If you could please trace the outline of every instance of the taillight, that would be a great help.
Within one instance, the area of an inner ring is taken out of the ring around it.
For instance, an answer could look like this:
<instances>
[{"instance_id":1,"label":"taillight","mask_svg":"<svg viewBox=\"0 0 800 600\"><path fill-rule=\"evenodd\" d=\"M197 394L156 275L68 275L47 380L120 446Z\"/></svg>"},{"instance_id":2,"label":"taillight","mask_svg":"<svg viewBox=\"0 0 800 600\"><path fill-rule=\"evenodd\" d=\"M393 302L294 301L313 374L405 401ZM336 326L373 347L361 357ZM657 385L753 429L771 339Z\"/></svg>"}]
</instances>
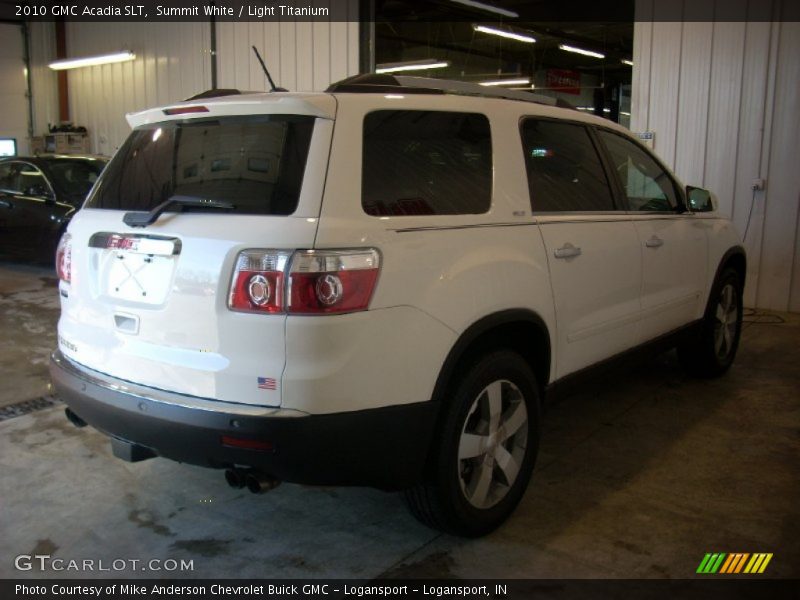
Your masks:
<instances>
[{"instance_id":1,"label":"taillight","mask_svg":"<svg viewBox=\"0 0 800 600\"><path fill-rule=\"evenodd\" d=\"M61 238L58 244L56 254L55 263L57 274L60 280L70 284L71 281L71 276L72 272L71 263L71 235L68 233L64 233Z\"/></svg>"},{"instance_id":2,"label":"taillight","mask_svg":"<svg viewBox=\"0 0 800 600\"><path fill-rule=\"evenodd\" d=\"M254 312L302 314L324 314L354 312L367 309L376 283L380 266L380 258L376 249L360 250L312 250L289 252L266 250L247 250L239 253L232 279L228 305L232 310Z\"/></svg>"},{"instance_id":3,"label":"taillight","mask_svg":"<svg viewBox=\"0 0 800 600\"><path fill-rule=\"evenodd\" d=\"M369 250L316 251L312 250L296 252L292 259L289 278L288 311L292 314L321 314L350 312L367 310L378 276L380 261L377 250Z\"/></svg>"},{"instance_id":4,"label":"taillight","mask_svg":"<svg viewBox=\"0 0 800 600\"><path fill-rule=\"evenodd\" d=\"M237 259L230 290L228 305L233 310L253 312L279 313L284 311L284 285L286 266L291 253L276 251L270 251L249 250L240 253Z\"/></svg>"},{"instance_id":5,"label":"taillight","mask_svg":"<svg viewBox=\"0 0 800 600\"><path fill-rule=\"evenodd\" d=\"M197 113L205 113L210 111L204 106L186 106L182 107L178 107L165 109L162 111L167 115L175 115Z\"/></svg>"}]
</instances>

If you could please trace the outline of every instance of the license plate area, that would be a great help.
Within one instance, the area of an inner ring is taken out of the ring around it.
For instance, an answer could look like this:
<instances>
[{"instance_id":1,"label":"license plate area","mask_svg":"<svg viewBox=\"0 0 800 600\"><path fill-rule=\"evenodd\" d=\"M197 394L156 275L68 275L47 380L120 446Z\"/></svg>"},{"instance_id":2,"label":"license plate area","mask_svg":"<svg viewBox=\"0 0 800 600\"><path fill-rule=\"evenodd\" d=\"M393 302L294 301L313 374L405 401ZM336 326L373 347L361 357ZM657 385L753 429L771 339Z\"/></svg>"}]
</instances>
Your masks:
<instances>
[{"instance_id":1,"label":"license plate area","mask_svg":"<svg viewBox=\"0 0 800 600\"><path fill-rule=\"evenodd\" d=\"M93 254L92 261L96 276L96 290L100 296L116 303L155 306L163 305L167 301L182 243L178 239L155 236L129 235L109 233L99 233L91 237L89 245Z\"/></svg>"}]
</instances>

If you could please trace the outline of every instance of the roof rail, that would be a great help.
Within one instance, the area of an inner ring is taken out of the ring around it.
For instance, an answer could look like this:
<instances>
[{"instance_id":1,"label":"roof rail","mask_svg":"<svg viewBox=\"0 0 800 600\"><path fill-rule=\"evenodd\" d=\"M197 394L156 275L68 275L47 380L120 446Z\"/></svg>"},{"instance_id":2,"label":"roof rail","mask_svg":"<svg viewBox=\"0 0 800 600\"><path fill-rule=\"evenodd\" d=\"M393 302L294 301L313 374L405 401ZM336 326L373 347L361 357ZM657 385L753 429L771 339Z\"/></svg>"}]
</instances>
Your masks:
<instances>
[{"instance_id":1,"label":"roof rail","mask_svg":"<svg viewBox=\"0 0 800 600\"><path fill-rule=\"evenodd\" d=\"M525 91L505 89L485 86L475 83L433 78L399 75L377 74L360 74L332 84L326 91L330 93L342 92L355 93L383 93L452 94L500 98L531 102L552 106L563 105L554 98ZM565 102L566 107L572 107Z\"/></svg>"}]
</instances>

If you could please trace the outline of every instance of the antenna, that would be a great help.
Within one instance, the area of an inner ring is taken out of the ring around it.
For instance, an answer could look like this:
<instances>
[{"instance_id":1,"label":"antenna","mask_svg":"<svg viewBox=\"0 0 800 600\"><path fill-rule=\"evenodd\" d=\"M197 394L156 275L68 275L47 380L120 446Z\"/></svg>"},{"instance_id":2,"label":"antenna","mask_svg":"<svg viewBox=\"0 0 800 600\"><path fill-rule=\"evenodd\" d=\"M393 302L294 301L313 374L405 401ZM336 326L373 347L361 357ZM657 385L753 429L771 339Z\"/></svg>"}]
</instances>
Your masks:
<instances>
[{"instance_id":1,"label":"antenna","mask_svg":"<svg viewBox=\"0 0 800 600\"><path fill-rule=\"evenodd\" d=\"M271 87L271 92L288 92L288 90L276 86L261 56L256 47L253 44L252 48L266 76Z\"/></svg>"}]
</instances>

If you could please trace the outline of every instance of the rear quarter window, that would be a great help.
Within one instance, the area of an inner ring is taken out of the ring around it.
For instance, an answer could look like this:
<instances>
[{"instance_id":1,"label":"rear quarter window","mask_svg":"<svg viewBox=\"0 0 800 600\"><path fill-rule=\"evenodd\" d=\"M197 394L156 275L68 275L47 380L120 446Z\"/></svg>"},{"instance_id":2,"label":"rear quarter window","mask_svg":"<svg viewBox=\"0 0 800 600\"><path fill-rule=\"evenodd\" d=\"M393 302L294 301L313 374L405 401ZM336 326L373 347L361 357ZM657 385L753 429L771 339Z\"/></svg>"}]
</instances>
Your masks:
<instances>
[{"instance_id":1,"label":"rear quarter window","mask_svg":"<svg viewBox=\"0 0 800 600\"><path fill-rule=\"evenodd\" d=\"M375 216L449 215L487 213L491 205L492 171L492 151L489 121L485 115L472 113L408 110L381 110L367 114L364 121L362 172L362 207L367 214Z\"/></svg>"}]
</instances>

